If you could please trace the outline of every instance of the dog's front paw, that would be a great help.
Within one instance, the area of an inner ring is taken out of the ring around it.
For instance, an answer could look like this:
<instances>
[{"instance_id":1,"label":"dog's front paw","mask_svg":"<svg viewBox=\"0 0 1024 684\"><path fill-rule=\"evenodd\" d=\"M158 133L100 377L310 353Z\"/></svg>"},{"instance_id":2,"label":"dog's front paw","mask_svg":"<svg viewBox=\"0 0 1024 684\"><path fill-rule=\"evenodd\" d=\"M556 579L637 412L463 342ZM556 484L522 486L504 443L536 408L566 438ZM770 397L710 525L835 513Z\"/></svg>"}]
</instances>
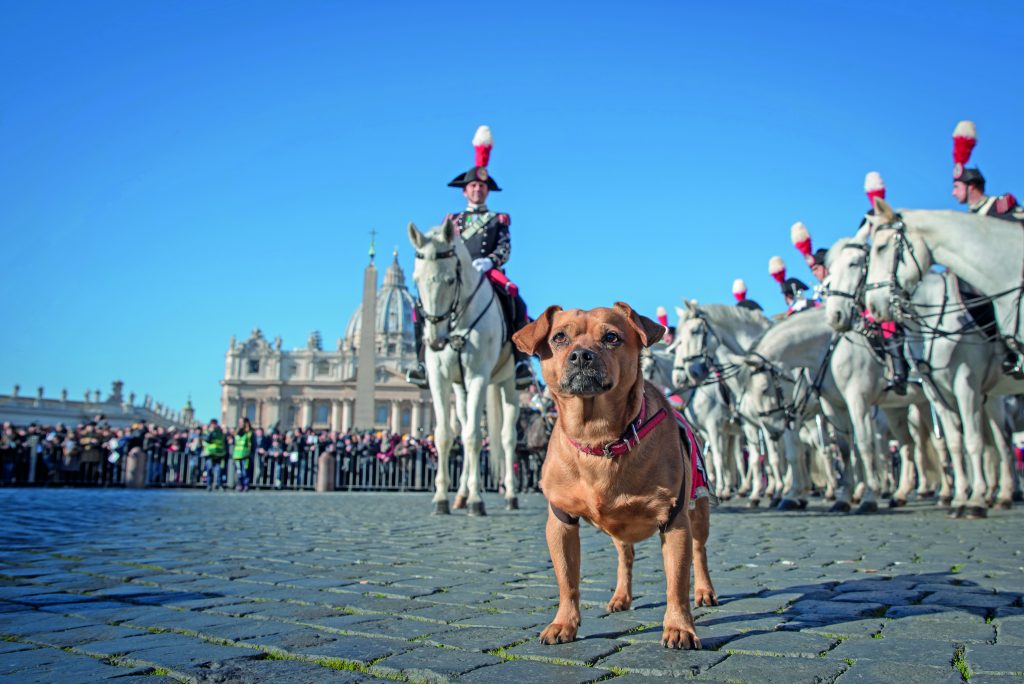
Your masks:
<instances>
[{"instance_id":1,"label":"dog's front paw","mask_svg":"<svg viewBox=\"0 0 1024 684\"><path fill-rule=\"evenodd\" d=\"M697 585L694 590L694 604L696 607L707 606L715 606L719 605L718 599L713 587L709 586L702 587Z\"/></svg>"},{"instance_id":2,"label":"dog's front paw","mask_svg":"<svg viewBox=\"0 0 1024 684\"><path fill-rule=\"evenodd\" d=\"M553 622L541 632L540 637L541 643L548 645L571 642L575 640L578 628L578 625L576 625Z\"/></svg>"},{"instance_id":3,"label":"dog's front paw","mask_svg":"<svg viewBox=\"0 0 1024 684\"><path fill-rule=\"evenodd\" d=\"M632 597L626 594L615 593L607 605L607 612L612 613L626 611L630 609L631 605Z\"/></svg>"},{"instance_id":4,"label":"dog's front paw","mask_svg":"<svg viewBox=\"0 0 1024 684\"><path fill-rule=\"evenodd\" d=\"M669 626L667 623L663 628L663 633L661 641L662 646L669 648L690 650L691 649L701 649L701 643L692 626Z\"/></svg>"}]
</instances>

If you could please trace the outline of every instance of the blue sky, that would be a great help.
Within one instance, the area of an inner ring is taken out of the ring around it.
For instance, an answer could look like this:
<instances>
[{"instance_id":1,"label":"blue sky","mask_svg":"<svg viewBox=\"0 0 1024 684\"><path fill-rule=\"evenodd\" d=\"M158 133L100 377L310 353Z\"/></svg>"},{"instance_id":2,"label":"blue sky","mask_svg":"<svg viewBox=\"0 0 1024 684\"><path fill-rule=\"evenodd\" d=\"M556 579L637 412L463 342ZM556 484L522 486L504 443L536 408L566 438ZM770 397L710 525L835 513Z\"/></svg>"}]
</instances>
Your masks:
<instances>
[{"instance_id":1,"label":"blue sky","mask_svg":"<svg viewBox=\"0 0 1024 684\"><path fill-rule=\"evenodd\" d=\"M724 2L446 4L323 2L22 2L0 1L0 201L5 267L1 280L0 391L68 388L74 398L119 377L129 389L178 407L191 395L201 417L216 415L227 340L258 327L296 348L317 328L331 349L357 305L370 228L377 230L381 266L397 245L402 266L412 273L405 225L431 226L463 203L446 182L473 162L470 141L478 124L490 124L496 138L490 169L504 189L489 205L512 215L513 255L508 269L535 313L552 303L591 308L624 299L646 314L686 297L730 303L732 279L746 278L751 296L773 311L783 306L766 264L772 254L784 256L794 276L811 278L789 241L789 225L802 219L820 247L852 232L868 203L861 189L865 171L881 171L895 205L950 209L951 131L960 118L974 119L980 134L974 156L995 192L1024 192L1020 33L1024 4L1017 2Z\"/></svg>"}]
</instances>

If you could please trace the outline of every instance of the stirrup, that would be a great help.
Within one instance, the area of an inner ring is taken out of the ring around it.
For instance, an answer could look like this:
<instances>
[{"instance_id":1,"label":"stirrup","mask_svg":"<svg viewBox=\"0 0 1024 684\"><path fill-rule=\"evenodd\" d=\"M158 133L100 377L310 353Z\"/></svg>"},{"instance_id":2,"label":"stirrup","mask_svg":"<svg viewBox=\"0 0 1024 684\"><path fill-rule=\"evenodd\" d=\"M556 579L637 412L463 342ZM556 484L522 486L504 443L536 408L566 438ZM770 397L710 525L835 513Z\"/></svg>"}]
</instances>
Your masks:
<instances>
[{"instance_id":1,"label":"stirrup","mask_svg":"<svg viewBox=\"0 0 1024 684\"><path fill-rule=\"evenodd\" d=\"M1024 379L1024 365L1022 365L1022 357L1010 351L1004 358L1002 362L1002 367L1003 373L1011 376L1017 379Z\"/></svg>"},{"instance_id":2,"label":"stirrup","mask_svg":"<svg viewBox=\"0 0 1024 684\"><path fill-rule=\"evenodd\" d=\"M429 389L429 383L422 365L421 365L407 371L405 378L407 382L423 389Z\"/></svg>"},{"instance_id":3,"label":"stirrup","mask_svg":"<svg viewBox=\"0 0 1024 684\"><path fill-rule=\"evenodd\" d=\"M908 378L899 379L895 378L887 383L886 391L891 391L900 396L904 396L907 394L908 384Z\"/></svg>"}]
</instances>

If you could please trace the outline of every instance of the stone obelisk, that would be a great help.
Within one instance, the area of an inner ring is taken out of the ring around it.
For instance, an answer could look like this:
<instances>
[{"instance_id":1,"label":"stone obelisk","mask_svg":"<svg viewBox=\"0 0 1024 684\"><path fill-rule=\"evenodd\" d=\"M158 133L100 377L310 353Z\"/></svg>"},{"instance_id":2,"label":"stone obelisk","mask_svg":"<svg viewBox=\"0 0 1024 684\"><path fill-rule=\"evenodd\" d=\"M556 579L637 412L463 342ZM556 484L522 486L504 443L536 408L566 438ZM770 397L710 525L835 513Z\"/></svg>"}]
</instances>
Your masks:
<instances>
[{"instance_id":1,"label":"stone obelisk","mask_svg":"<svg viewBox=\"0 0 1024 684\"><path fill-rule=\"evenodd\" d=\"M353 426L359 429L373 429L375 421L375 405L376 345L375 333L377 282L377 272L374 264L375 250L374 241L375 231L371 231L371 243L369 252L370 262L364 272L364 279L359 337L359 345L357 361L356 396Z\"/></svg>"}]
</instances>

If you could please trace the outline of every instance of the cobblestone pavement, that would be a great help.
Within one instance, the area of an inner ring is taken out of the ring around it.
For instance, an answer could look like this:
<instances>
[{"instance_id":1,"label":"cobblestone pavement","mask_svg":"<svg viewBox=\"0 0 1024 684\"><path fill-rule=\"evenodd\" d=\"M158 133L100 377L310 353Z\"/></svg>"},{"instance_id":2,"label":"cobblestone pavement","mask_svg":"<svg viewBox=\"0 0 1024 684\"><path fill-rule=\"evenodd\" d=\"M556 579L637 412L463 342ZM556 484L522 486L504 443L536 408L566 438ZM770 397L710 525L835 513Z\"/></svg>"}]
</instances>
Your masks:
<instances>
[{"instance_id":1,"label":"cobblestone pavement","mask_svg":"<svg viewBox=\"0 0 1024 684\"><path fill-rule=\"evenodd\" d=\"M380 680L439 681L655 682L671 677L730 682L1007 682L1024 680L1024 557L1024 510L994 511L986 521L952 521L926 503L868 517L744 510L723 505L713 513L709 555L722 606L694 611L703 651L667 651L659 645L665 584L656 540L638 545L634 610L610 615L603 610L614 584L615 552L609 540L588 526L583 527L583 638L572 644L542 647L535 637L554 614L557 592L544 540L545 501L538 495L527 495L519 512L502 511L499 498L488 497L488 518L431 517L428 494L210 494L195 491L5 490L0 492L0 682L186 681L357 682Z\"/></svg>"}]
</instances>

